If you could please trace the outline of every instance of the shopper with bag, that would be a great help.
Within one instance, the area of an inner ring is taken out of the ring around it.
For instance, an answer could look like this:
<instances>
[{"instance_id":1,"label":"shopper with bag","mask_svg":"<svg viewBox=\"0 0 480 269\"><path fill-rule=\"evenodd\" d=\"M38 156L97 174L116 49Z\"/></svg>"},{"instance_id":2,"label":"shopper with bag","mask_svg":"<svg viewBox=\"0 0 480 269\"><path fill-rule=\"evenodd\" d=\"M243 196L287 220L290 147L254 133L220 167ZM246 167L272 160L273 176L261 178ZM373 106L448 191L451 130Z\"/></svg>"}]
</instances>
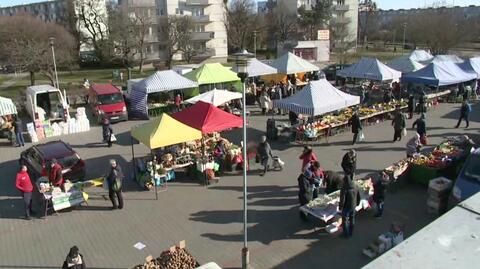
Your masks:
<instances>
[{"instance_id":1,"label":"shopper with bag","mask_svg":"<svg viewBox=\"0 0 480 269\"><path fill-rule=\"evenodd\" d=\"M263 167L263 171L260 175L260 176L264 176L268 170L268 164L270 156L272 159L273 157L270 145L267 141L266 135L261 137L261 141L259 144L257 151L260 157L260 160Z\"/></svg>"},{"instance_id":2,"label":"shopper with bag","mask_svg":"<svg viewBox=\"0 0 480 269\"><path fill-rule=\"evenodd\" d=\"M456 126L454 127L458 129L461 123L462 119L465 119L466 123L466 128L470 127L469 126L469 114L471 111L471 106L468 102L467 100L464 100L460 109L460 117Z\"/></svg>"},{"instance_id":3,"label":"shopper with bag","mask_svg":"<svg viewBox=\"0 0 480 269\"><path fill-rule=\"evenodd\" d=\"M113 142L112 139L114 136L110 121L105 117L102 122L102 129L103 141L107 143L108 147L111 147ZM115 137L114 140L116 140Z\"/></svg>"},{"instance_id":4,"label":"shopper with bag","mask_svg":"<svg viewBox=\"0 0 480 269\"><path fill-rule=\"evenodd\" d=\"M360 134L360 140L364 140L364 136L362 130L362 124L357 111L355 111L349 121L349 125L350 123L352 130L353 135L354 133L353 139L353 143L351 144L355 144Z\"/></svg>"},{"instance_id":5,"label":"shopper with bag","mask_svg":"<svg viewBox=\"0 0 480 269\"><path fill-rule=\"evenodd\" d=\"M393 142L398 141L396 140L401 141L402 135L402 133L406 127L406 118L403 113L402 113L398 110L397 110L392 121L392 125L394 128L394 135ZM398 105L397 108L398 109L399 109Z\"/></svg>"},{"instance_id":6,"label":"shopper with bag","mask_svg":"<svg viewBox=\"0 0 480 269\"><path fill-rule=\"evenodd\" d=\"M124 206L123 198L122 194L123 184L123 175L121 167L117 164L116 160L112 159L110 162L111 167L108 175L106 179L108 184L109 196L110 199L112 203L112 208L113 210L118 209L122 209ZM118 206L115 197L116 196L118 200Z\"/></svg>"},{"instance_id":7,"label":"shopper with bag","mask_svg":"<svg viewBox=\"0 0 480 269\"><path fill-rule=\"evenodd\" d=\"M422 113L419 119L418 119L413 123L412 128L413 130L416 126L416 130L420 137L422 144L425 145L427 144L426 129L425 114Z\"/></svg>"}]
</instances>

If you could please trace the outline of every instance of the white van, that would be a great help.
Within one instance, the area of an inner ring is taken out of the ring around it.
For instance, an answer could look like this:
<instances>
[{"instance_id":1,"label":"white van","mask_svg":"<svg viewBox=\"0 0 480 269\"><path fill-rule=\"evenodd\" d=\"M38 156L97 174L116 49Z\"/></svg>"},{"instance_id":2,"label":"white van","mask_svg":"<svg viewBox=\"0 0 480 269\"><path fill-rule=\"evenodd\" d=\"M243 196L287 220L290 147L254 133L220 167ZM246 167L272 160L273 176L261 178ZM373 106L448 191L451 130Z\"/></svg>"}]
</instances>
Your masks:
<instances>
[{"instance_id":1,"label":"white van","mask_svg":"<svg viewBox=\"0 0 480 269\"><path fill-rule=\"evenodd\" d=\"M42 120L47 119L53 121L58 121L65 120L68 114L68 109L69 107L65 98L60 90L49 85L38 85L27 87L26 94L26 102L25 106L27 111L33 120L38 119Z\"/></svg>"}]
</instances>

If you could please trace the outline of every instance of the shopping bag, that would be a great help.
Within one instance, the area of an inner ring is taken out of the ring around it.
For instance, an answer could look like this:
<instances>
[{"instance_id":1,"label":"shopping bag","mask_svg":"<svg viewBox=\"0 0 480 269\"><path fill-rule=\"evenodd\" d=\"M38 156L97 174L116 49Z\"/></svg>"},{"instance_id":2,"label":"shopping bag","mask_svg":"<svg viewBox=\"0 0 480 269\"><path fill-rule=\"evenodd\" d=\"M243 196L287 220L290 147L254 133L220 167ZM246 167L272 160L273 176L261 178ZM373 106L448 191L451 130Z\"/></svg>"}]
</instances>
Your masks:
<instances>
[{"instance_id":1,"label":"shopping bag","mask_svg":"<svg viewBox=\"0 0 480 269\"><path fill-rule=\"evenodd\" d=\"M420 138L420 141L422 145L427 145L428 141L427 137L426 135L422 135Z\"/></svg>"},{"instance_id":2,"label":"shopping bag","mask_svg":"<svg viewBox=\"0 0 480 269\"><path fill-rule=\"evenodd\" d=\"M363 131L361 131L359 135L359 141L364 141L365 139L365 137Z\"/></svg>"},{"instance_id":3,"label":"shopping bag","mask_svg":"<svg viewBox=\"0 0 480 269\"><path fill-rule=\"evenodd\" d=\"M403 128L402 131L402 135L404 138L407 134L407 132L406 128Z\"/></svg>"},{"instance_id":4,"label":"shopping bag","mask_svg":"<svg viewBox=\"0 0 480 269\"><path fill-rule=\"evenodd\" d=\"M116 142L117 141L116 136L112 133L110 136L110 141L112 142Z\"/></svg>"}]
</instances>

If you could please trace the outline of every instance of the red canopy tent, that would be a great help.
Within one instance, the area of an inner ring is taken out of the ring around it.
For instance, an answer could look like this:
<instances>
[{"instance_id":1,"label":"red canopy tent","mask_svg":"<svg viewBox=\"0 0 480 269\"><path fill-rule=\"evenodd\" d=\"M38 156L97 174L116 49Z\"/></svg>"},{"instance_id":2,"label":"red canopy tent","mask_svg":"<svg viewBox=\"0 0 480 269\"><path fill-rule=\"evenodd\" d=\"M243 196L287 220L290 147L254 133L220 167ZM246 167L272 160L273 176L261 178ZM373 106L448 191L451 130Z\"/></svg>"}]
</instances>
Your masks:
<instances>
[{"instance_id":1,"label":"red canopy tent","mask_svg":"<svg viewBox=\"0 0 480 269\"><path fill-rule=\"evenodd\" d=\"M199 130L204 134L208 133L217 132L232 128L237 128L242 126L243 122L242 118L234 115L230 113L224 111L218 108L211 104L200 101L194 105L179 112L175 113L171 115L173 118L189 126Z\"/></svg>"}]
</instances>

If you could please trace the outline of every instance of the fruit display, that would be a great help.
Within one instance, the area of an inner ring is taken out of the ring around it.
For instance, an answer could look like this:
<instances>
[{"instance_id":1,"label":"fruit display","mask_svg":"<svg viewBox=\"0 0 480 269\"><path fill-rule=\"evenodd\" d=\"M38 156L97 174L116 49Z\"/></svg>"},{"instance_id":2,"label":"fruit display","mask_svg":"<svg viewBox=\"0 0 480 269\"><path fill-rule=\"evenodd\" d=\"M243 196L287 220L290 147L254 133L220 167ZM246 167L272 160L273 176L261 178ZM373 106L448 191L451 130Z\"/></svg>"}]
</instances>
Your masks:
<instances>
[{"instance_id":1,"label":"fruit display","mask_svg":"<svg viewBox=\"0 0 480 269\"><path fill-rule=\"evenodd\" d=\"M454 145L453 140L448 140L438 145L430 154L424 155L419 155L413 158L411 161L413 164L425 166L427 167L440 169L445 167L450 159L457 157L463 154L463 150L458 146Z\"/></svg>"},{"instance_id":2,"label":"fruit display","mask_svg":"<svg viewBox=\"0 0 480 269\"><path fill-rule=\"evenodd\" d=\"M310 123L303 125L297 126L297 131L304 133L309 137L313 137L323 130L328 128L346 124L353 114L354 110L358 110L358 115L363 119L384 113L391 112L395 110L397 106L406 107L407 103L402 100L398 101L393 101L389 103L380 103L370 107L362 107L358 106L354 107L349 107L339 111L335 115L332 113L324 114L321 120Z\"/></svg>"},{"instance_id":3,"label":"fruit display","mask_svg":"<svg viewBox=\"0 0 480 269\"><path fill-rule=\"evenodd\" d=\"M147 261L143 264L135 266L133 269L193 269L199 266L194 257L183 248L175 247L174 251L168 250L170 251L165 251L161 253L160 257L155 259L151 258L147 258Z\"/></svg>"},{"instance_id":4,"label":"fruit display","mask_svg":"<svg viewBox=\"0 0 480 269\"><path fill-rule=\"evenodd\" d=\"M364 193L369 195L373 195L373 183L371 178L367 178L369 179L360 180L356 180L355 182L358 189L360 191Z\"/></svg>"}]
</instances>

